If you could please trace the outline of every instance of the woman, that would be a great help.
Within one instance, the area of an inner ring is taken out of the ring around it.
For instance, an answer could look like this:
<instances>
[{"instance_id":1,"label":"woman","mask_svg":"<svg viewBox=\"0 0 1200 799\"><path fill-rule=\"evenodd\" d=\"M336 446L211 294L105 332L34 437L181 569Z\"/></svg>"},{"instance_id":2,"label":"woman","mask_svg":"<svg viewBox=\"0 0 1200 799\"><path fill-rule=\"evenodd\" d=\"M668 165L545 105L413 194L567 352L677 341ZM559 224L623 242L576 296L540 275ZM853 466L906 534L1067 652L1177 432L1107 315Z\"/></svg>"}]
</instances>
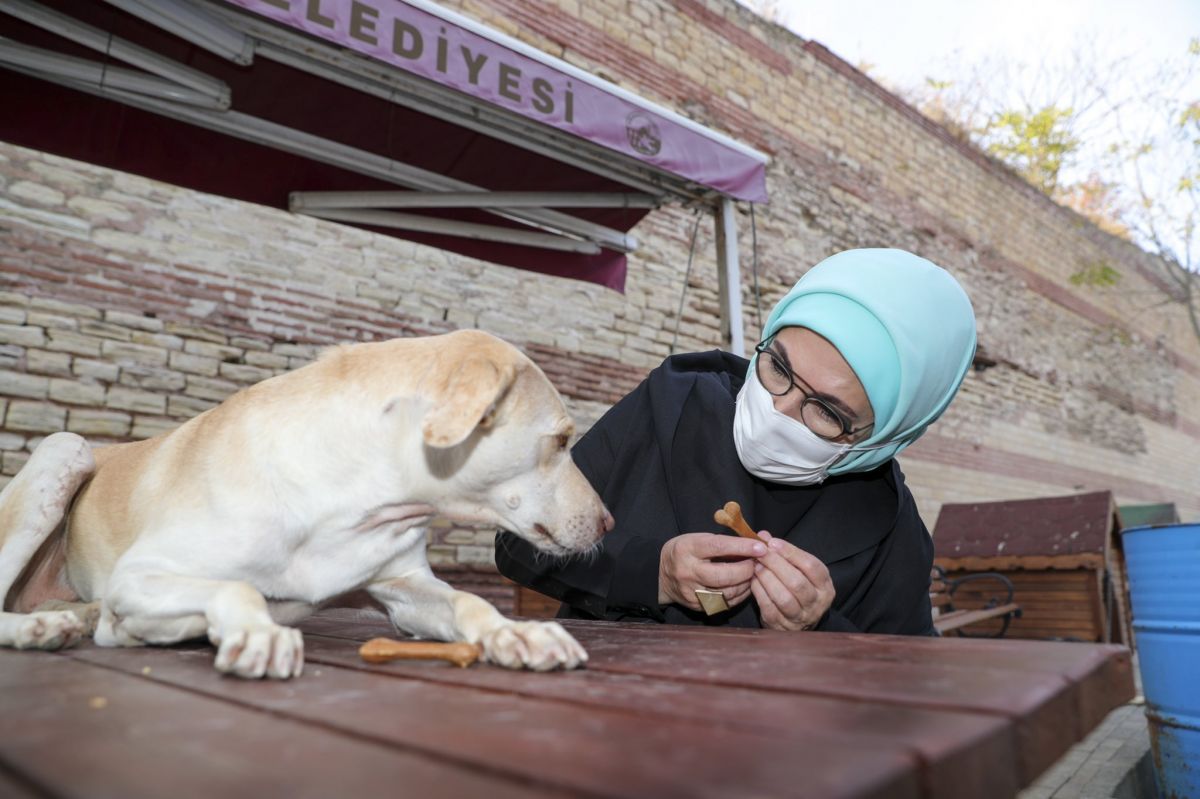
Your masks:
<instances>
[{"instance_id":1,"label":"woman","mask_svg":"<svg viewBox=\"0 0 1200 799\"><path fill-rule=\"evenodd\" d=\"M672 356L606 414L574 447L573 456L617 520L593 557L551 561L511 534L497 535L497 564L506 576L563 602L559 617L906 634L933 634L928 591L933 546L894 456L918 438L950 403L972 362L976 342L974 316L967 295L948 272L920 257L892 248L840 252L812 268L773 309L751 362L721 351ZM762 540L734 537L712 520L715 509L735 499ZM707 616L699 601L704 592L729 608Z\"/></svg>"}]
</instances>

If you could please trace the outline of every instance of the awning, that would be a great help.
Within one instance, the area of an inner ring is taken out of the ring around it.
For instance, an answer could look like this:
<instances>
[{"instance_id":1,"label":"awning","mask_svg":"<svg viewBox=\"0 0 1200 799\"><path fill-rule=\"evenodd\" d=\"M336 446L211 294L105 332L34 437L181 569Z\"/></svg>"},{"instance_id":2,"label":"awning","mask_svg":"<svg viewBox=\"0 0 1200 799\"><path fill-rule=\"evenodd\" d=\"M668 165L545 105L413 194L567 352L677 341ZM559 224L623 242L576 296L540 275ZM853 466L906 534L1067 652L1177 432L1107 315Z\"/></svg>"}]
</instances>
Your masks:
<instances>
[{"instance_id":1,"label":"awning","mask_svg":"<svg viewBox=\"0 0 1200 799\"><path fill-rule=\"evenodd\" d=\"M217 194L333 219L495 262L623 288L626 253L637 247L629 231L648 209L671 201L711 207L721 215L721 231L732 231L732 200L765 201L764 155L487 27L423 0L110 0L99 2L3 0L0 13L0 80L0 139ZM732 255L736 278L736 248L725 241L720 258Z\"/></svg>"},{"instance_id":2,"label":"awning","mask_svg":"<svg viewBox=\"0 0 1200 799\"><path fill-rule=\"evenodd\" d=\"M735 198L765 202L765 156L726 137L463 16L423 0L316 0L227 0L233 4L496 106L558 129L680 177L686 178Z\"/></svg>"}]
</instances>

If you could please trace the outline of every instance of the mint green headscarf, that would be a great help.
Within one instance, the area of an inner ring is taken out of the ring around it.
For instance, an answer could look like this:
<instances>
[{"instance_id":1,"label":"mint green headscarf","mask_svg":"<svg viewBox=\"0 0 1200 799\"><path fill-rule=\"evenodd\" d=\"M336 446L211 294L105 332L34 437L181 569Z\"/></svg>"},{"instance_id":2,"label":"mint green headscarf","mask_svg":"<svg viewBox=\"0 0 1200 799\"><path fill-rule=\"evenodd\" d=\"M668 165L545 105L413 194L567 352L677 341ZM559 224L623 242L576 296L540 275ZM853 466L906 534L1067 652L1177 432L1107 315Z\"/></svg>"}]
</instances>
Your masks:
<instances>
[{"instance_id":1,"label":"mint green headscarf","mask_svg":"<svg viewBox=\"0 0 1200 799\"><path fill-rule=\"evenodd\" d=\"M882 464L916 440L952 401L973 360L976 343L975 317L967 294L947 271L922 258L898 249L856 249L835 254L814 266L774 308L766 323L764 338L770 338L783 327L801 326L820 334L837 348L863 384L876 419L870 438L858 443L828 472L835 474L866 471Z\"/></svg>"}]
</instances>

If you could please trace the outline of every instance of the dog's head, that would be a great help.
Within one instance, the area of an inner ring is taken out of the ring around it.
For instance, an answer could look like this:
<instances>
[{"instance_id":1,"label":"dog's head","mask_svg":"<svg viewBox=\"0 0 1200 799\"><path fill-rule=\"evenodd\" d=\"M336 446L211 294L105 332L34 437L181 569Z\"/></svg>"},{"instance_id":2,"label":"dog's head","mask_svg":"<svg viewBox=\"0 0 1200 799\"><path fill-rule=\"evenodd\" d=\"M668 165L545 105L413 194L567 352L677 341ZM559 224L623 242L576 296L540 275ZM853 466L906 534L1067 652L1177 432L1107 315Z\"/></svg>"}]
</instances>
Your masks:
<instances>
[{"instance_id":1,"label":"dog's head","mask_svg":"<svg viewBox=\"0 0 1200 799\"><path fill-rule=\"evenodd\" d=\"M424 455L432 475L444 486L437 508L449 518L507 528L549 553L564 554L588 550L612 525L612 518L591 486L572 460L568 449L575 427L560 396L540 368L512 345L480 331L462 331L439 337L433 364L422 382L421 391L428 403L421 425Z\"/></svg>"}]
</instances>

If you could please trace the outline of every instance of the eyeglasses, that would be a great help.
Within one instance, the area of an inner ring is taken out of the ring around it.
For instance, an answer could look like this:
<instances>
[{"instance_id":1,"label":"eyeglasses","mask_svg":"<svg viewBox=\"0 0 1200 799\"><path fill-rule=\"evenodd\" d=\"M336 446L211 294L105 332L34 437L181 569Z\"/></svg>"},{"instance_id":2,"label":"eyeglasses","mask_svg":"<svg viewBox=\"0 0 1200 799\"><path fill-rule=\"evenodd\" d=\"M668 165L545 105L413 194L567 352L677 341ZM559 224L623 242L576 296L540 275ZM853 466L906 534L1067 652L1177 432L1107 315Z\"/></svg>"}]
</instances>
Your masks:
<instances>
[{"instance_id":1,"label":"eyeglasses","mask_svg":"<svg viewBox=\"0 0 1200 799\"><path fill-rule=\"evenodd\" d=\"M845 415L826 401L814 395L813 390L793 372L783 357L770 348L772 338L755 345L755 351L760 355L756 360L756 371L759 381L768 392L775 396L784 396L794 387L804 396L801 406L801 421L815 434L823 439L830 440L858 433L873 427L873 422L855 429Z\"/></svg>"}]
</instances>

